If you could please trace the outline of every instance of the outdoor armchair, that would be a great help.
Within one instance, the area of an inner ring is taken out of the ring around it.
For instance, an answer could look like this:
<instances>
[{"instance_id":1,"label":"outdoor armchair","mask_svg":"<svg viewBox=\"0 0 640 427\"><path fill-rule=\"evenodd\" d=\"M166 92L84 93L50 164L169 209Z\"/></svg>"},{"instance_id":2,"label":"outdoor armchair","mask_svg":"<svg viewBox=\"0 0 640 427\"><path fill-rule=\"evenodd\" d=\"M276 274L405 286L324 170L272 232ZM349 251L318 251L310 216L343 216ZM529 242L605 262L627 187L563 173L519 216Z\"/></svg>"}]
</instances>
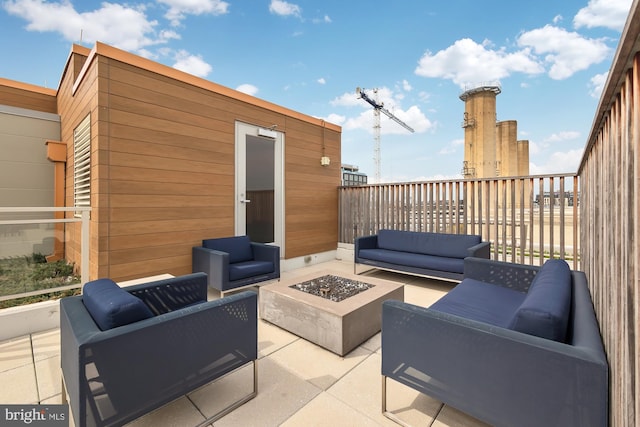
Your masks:
<instances>
[{"instance_id":1,"label":"outdoor armchair","mask_svg":"<svg viewBox=\"0 0 640 427\"><path fill-rule=\"evenodd\" d=\"M64 298L60 302L61 362L63 382L63 402L68 398L76 426L117 426L122 425L199 387L250 363L253 367L253 382L250 392L212 417L211 421L219 418L255 396L257 392L256 360L257 356L257 293L249 291L207 302L207 282L205 273L184 276L121 288L107 278L85 284L82 295ZM222 401L229 396L221 396Z\"/></svg>"},{"instance_id":2,"label":"outdoor armchair","mask_svg":"<svg viewBox=\"0 0 640 427\"><path fill-rule=\"evenodd\" d=\"M218 290L223 295L227 292L266 281L280 278L280 248L277 246L251 242L248 236L228 237L202 240L202 246L192 248L192 272L207 272L209 286Z\"/></svg>"}]
</instances>

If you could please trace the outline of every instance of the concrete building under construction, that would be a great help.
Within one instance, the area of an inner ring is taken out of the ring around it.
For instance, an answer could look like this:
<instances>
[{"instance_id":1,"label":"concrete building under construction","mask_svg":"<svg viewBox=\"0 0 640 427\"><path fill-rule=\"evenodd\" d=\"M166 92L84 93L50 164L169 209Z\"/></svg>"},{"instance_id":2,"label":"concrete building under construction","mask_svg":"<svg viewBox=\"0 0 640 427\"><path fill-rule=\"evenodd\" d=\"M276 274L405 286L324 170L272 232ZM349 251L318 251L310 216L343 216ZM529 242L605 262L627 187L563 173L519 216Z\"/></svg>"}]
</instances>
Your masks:
<instances>
[{"instance_id":1,"label":"concrete building under construction","mask_svg":"<svg viewBox=\"0 0 640 427\"><path fill-rule=\"evenodd\" d=\"M464 158L462 172L464 178L484 178L512 176L529 176L529 140L517 140L517 124L516 120L497 121L496 108L496 98L502 89L496 85L486 85L467 90L460 95L460 99L465 102L465 110L462 125L464 129Z\"/></svg>"}]
</instances>

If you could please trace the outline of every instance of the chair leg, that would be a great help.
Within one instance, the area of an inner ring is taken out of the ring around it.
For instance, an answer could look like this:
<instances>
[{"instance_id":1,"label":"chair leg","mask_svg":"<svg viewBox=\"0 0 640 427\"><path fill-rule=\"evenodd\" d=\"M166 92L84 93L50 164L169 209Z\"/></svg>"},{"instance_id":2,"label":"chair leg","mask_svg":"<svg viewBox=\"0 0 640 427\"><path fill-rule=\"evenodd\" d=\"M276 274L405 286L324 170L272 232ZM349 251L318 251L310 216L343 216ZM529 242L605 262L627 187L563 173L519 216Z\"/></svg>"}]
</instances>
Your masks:
<instances>
[{"instance_id":1,"label":"chair leg","mask_svg":"<svg viewBox=\"0 0 640 427\"><path fill-rule=\"evenodd\" d=\"M411 425L406 423L391 412L387 410L387 377L383 375L382 378L382 412L385 417L404 427L411 427Z\"/></svg>"},{"instance_id":2,"label":"chair leg","mask_svg":"<svg viewBox=\"0 0 640 427\"><path fill-rule=\"evenodd\" d=\"M258 379L257 360L252 360L253 368L253 385L252 383L253 390L248 394L238 400L199 424L195 427L201 427L209 425L231 412L250 400L254 398L257 394L258 383ZM235 370L230 372L226 375L232 374L243 368L241 367Z\"/></svg>"},{"instance_id":3,"label":"chair leg","mask_svg":"<svg viewBox=\"0 0 640 427\"><path fill-rule=\"evenodd\" d=\"M68 402L67 396L65 382L64 383L64 378L61 374L61 403L63 404L67 404Z\"/></svg>"}]
</instances>

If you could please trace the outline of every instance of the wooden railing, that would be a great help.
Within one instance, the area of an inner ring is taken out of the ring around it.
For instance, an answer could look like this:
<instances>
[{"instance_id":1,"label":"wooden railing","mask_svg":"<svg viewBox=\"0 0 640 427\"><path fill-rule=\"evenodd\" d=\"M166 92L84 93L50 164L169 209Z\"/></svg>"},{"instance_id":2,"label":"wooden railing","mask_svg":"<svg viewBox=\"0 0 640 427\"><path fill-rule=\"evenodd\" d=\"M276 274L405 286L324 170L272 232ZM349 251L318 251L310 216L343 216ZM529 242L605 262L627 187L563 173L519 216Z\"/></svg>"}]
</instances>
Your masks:
<instances>
[{"instance_id":1,"label":"wooden railing","mask_svg":"<svg viewBox=\"0 0 640 427\"><path fill-rule=\"evenodd\" d=\"M541 265L547 258L562 258L568 260L577 270L580 260L578 228L579 181L576 175L547 175L541 176L380 184L355 187L340 187L339 192L340 209L339 216L339 238L341 243L352 243L356 237L373 234L384 228L402 230L481 235L484 241L491 241L492 259L528 264Z\"/></svg>"},{"instance_id":2,"label":"wooden railing","mask_svg":"<svg viewBox=\"0 0 640 427\"><path fill-rule=\"evenodd\" d=\"M580 229L582 240L582 268L587 276L610 367L610 426L636 426L640 424L640 307L640 109L640 3L636 0L633 4L599 103L578 173L582 184L581 215L583 219Z\"/></svg>"}]
</instances>

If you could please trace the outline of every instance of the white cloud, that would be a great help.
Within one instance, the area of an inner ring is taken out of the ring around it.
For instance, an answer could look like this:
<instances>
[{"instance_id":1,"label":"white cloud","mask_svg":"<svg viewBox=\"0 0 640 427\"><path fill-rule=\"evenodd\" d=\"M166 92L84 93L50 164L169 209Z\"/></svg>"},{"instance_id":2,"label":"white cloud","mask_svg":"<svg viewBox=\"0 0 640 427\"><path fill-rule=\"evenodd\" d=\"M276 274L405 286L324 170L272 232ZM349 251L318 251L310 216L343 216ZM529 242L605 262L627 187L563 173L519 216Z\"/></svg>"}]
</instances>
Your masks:
<instances>
[{"instance_id":1,"label":"white cloud","mask_svg":"<svg viewBox=\"0 0 640 427\"><path fill-rule=\"evenodd\" d=\"M259 89L255 86L250 84L242 84L235 89L241 92L249 95L254 96L258 93Z\"/></svg>"},{"instance_id":2,"label":"white cloud","mask_svg":"<svg viewBox=\"0 0 640 427\"><path fill-rule=\"evenodd\" d=\"M579 136L580 138L580 132L574 131L563 131L556 133L552 134L546 138L545 137L544 142L558 142L577 139Z\"/></svg>"},{"instance_id":3,"label":"white cloud","mask_svg":"<svg viewBox=\"0 0 640 427\"><path fill-rule=\"evenodd\" d=\"M158 0L159 3L169 6L169 10L164 16L169 20L173 26L178 26L187 14L194 15L201 15L205 14L218 15L222 15L228 13L229 4L227 2L219 0Z\"/></svg>"},{"instance_id":4,"label":"white cloud","mask_svg":"<svg viewBox=\"0 0 640 427\"><path fill-rule=\"evenodd\" d=\"M445 155L453 154L457 152L460 147L464 145L464 139L455 139L448 144L439 150L438 154Z\"/></svg>"},{"instance_id":5,"label":"white cloud","mask_svg":"<svg viewBox=\"0 0 640 427\"><path fill-rule=\"evenodd\" d=\"M281 0L271 0L269 7L269 11L273 14L281 16L294 16L300 18L302 17L302 10L299 5L294 4Z\"/></svg>"},{"instance_id":6,"label":"white cloud","mask_svg":"<svg viewBox=\"0 0 640 427\"><path fill-rule=\"evenodd\" d=\"M593 76L590 80L589 85L590 90L589 91L590 95L594 98L599 99L601 95L607 80L608 76L608 70L607 72Z\"/></svg>"},{"instance_id":7,"label":"white cloud","mask_svg":"<svg viewBox=\"0 0 640 427\"><path fill-rule=\"evenodd\" d=\"M564 152L555 152L546 158L546 162L540 166L530 161L530 175L549 174L574 173L577 171L583 153L581 149L575 149Z\"/></svg>"},{"instance_id":8,"label":"white cloud","mask_svg":"<svg viewBox=\"0 0 640 427\"><path fill-rule=\"evenodd\" d=\"M355 92L348 92L338 97L329 102L333 106L339 106L350 107L360 105L361 101L358 97Z\"/></svg>"},{"instance_id":9,"label":"white cloud","mask_svg":"<svg viewBox=\"0 0 640 427\"><path fill-rule=\"evenodd\" d=\"M149 19L146 15L144 6L131 7L124 5L104 2L99 9L80 13L76 11L70 2L64 1L57 3L45 2L41 0L10 0L3 3L3 7L8 13L20 17L28 22L27 29L31 31L60 33L66 40L73 42L81 41L90 44L101 41L125 50L141 52L145 52L146 47L165 43L170 39L180 38L175 32L164 32L156 33L157 21Z\"/></svg>"},{"instance_id":10,"label":"white cloud","mask_svg":"<svg viewBox=\"0 0 640 427\"><path fill-rule=\"evenodd\" d=\"M329 116L324 119L327 122L339 125L341 125L346 121L346 117L338 114L332 113L333 114L329 114Z\"/></svg>"},{"instance_id":11,"label":"white cloud","mask_svg":"<svg viewBox=\"0 0 640 427\"><path fill-rule=\"evenodd\" d=\"M421 58L415 72L419 76L449 79L462 87L473 85L482 82L493 82L509 76L512 72L521 72L527 74L539 74L545 71L527 48L511 53L506 52L504 48L496 50L489 48L490 42L485 40L481 45L470 39L466 38L457 41L449 47L434 54L428 51Z\"/></svg>"},{"instance_id":12,"label":"white cloud","mask_svg":"<svg viewBox=\"0 0 640 427\"><path fill-rule=\"evenodd\" d=\"M327 15L325 15L321 18L316 18L311 21L316 24L327 23L332 23L332 22L331 18Z\"/></svg>"},{"instance_id":13,"label":"white cloud","mask_svg":"<svg viewBox=\"0 0 640 427\"><path fill-rule=\"evenodd\" d=\"M175 54L175 62L173 67L177 69L194 75L200 77L206 77L212 70L212 66L204 61L201 56L190 54L187 51L181 50Z\"/></svg>"},{"instance_id":14,"label":"white cloud","mask_svg":"<svg viewBox=\"0 0 640 427\"><path fill-rule=\"evenodd\" d=\"M318 83L322 85L326 84L326 80L324 78L320 78L317 80L317 84Z\"/></svg>"},{"instance_id":15,"label":"white cloud","mask_svg":"<svg viewBox=\"0 0 640 427\"><path fill-rule=\"evenodd\" d=\"M404 91L408 92L412 90L412 87L409 82L406 79L402 81L402 86Z\"/></svg>"},{"instance_id":16,"label":"white cloud","mask_svg":"<svg viewBox=\"0 0 640 427\"><path fill-rule=\"evenodd\" d=\"M586 69L590 66L605 60L611 49L600 39L588 39L575 32L570 32L564 29L549 25L545 27L522 33L518 38L518 45L533 49L536 54L544 56L544 61L550 65L549 75L552 79L561 80L569 77L578 71Z\"/></svg>"},{"instance_id":17,"label":"white cloud","mask_svg":"<svg viewBox=\"0 0 640 427\"><path fill-rule=\"evenodd\" d=\"M632 0L590 0L587 6L579 10L574 19L574 27L577 28L585 27L589 28L600 27L604 27L620 31L622 30L626 22Z\"/></svg>"}]
</instances>

